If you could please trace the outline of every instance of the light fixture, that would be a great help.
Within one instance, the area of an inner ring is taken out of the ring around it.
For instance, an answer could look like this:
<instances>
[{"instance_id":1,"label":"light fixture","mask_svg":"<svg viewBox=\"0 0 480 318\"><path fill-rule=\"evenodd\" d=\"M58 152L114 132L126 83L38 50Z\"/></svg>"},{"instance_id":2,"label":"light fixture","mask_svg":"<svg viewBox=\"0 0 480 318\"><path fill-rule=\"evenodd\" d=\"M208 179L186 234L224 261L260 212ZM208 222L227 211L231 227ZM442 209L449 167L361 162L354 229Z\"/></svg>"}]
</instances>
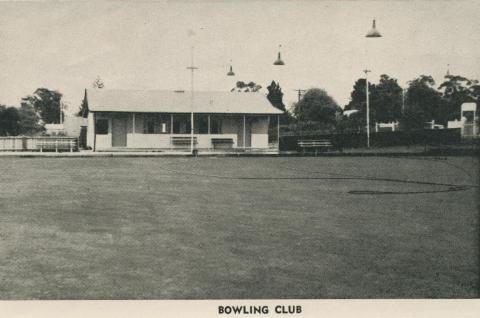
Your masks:
<instances>
[{"instance_id":1,"label":"light fixture","mask_svg":"<svg viewBox=\"0 0 480 318\"><path fill-rule=\"evenodd\" d=\"M372 38L377 37L382 37L382 36L376 28L376 21L374 20L373 19L372 28L366 35L366 37Z\"/></svg>"},{"instance_id":2,"label":"light fixture","mask_svg":"<svg viewBox=\"0 0 480 318\"><path fill-rule=\"evenodd\" d=\"M281 53L280 51L281 45L279 45L279 50L277 59L274 61L273 65L285 65L284 61L281 58Z\"/></svg>"},{"instance_id":3,"label":"light fixture","mask_svg":"<svg viewBox=\"0 0 480 318\"><path fill-rule=\"evenodd\" d=\"M235 72L234 74L232 66L230 63L230 67L228 73L227 71L227 76L235 76Z\"/></svg>"}]
</instances>

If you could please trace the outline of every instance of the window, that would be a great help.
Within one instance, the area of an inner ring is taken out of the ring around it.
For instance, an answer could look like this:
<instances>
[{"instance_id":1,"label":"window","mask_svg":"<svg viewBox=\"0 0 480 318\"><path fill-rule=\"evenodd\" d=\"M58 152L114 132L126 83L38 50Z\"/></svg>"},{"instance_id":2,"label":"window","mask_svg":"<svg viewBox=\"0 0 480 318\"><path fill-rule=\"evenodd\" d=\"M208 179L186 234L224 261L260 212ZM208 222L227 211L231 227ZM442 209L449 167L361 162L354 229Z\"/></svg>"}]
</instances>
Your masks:
<instances>
[{"instance_id":1,"label":"window","mask_svg":"<svg viewBox=\"0 0 480 318\"><path fill-rule=\"evenodd\" d=\"M180 122L178 120L174 120L173 125L173 133L176 134L180 134L181 126L180 127Z\"/></svg>"},{"instance_id":2,"label":"window","mask_svg":"<svg viewBox=\"0 0 480 318\"><path fill-rule=\"evenodd\" d=\"M194 116L194 127L195 133L200 134L207 134L208 132L208 115L200 114Z\"/></svg>"},{"instance_id":3,"label":"window","mask_svg":"<svg viewBox=\"0 0 480 318\"><path fill-rule=\"evenodd\" d=\"M150 115L146 115L144 119L144 133L147 134L154 134L155 132L156 117Z\"/></svg>"},{"instance_id":4,"label":"window","mask_svg":"<svg viewBox=\"0 0 480 318\"><path fill-rule=\"evenodd\" d=\"M108 134L109 126L109 120L107 119L97 119L96 122L96 126L95 128L96 134L103 135Z\"/></svg>"},{"instance_id":5,"label":"window","mask_svg":"<svg viewBox=\"0 0 480 318\"><path fill-rule=\"evenodd\" d=\"M173 133L176 134L189 134L190 132L190 115L188 114L174 114L173 117Z\"/></svg>"},{"instance_id":6,"label":"window","mask_svg":"<svg viewBox=\"0 0 480 318\"><path fill-rule=\"evenodd\" d=\"M210 123L210 133L215 134L221 134L221 120L219 117L215 116L211 116Z\"/></svg>"},{"instance_id":7,"label":"window","mask_svg":"<svg viewBox=\"0 0 480 318\"><path fill-rule=\"evenodd\" d=\"M168 115L152 114L146 114L144 118L144 134L154 134L169 133L170 131L170 116Z\"/></svg>"}]
</instances>

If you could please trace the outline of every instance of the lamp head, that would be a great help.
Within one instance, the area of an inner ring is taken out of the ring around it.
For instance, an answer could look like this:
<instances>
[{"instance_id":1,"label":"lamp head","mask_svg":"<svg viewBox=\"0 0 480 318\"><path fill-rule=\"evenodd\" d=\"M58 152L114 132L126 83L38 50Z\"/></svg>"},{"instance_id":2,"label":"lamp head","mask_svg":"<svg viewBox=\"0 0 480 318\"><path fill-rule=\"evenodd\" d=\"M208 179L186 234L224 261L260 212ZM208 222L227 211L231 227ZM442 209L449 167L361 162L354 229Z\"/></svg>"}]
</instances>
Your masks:
<instances>
[{"instance_id":1,"label":"lamp head","mask_svg":"<svg viewBox=\"0 0 480 318\"><path fill-rule=\"evenodd\" d=\"M366 37L370 38L381 37L383 37L382 36L376 28L376 22L377 21L373 20L372 27L368 33L367 32Z\"/></svg>"},{"instance_id":2,"label":"lamp head","mask_svg":"<svg viewBox=\"0 0 480 318\"><path fill-rule=\"evenodd\" d=\"M227 76L234 76L235 74L233 71L233 69L231 65L230 64L230 68L227 74Z\"/></svg>"},{"instance_id":3,"label":"lamp head","mask_svg":"<svg viewBox=\"0 0 480 318\"><path fill-rule=\"evenodd\" d=\"M274 61L273 65L285 65L284 61L281 58L281 54L282 53L278 52L278 56L276 60Z\"/></svg>"},{"instance_id":4,"label":"lamp head","mask_svg":"<svg viewBox=\"0 0 480 318\"><path fill-rule=\"evenodd\" d=\"M281 47L281 43L279 46L279 50L277 58L274 62L273 65L285 65L284 61L281 58L281 53L280 51Z\"/></svg>"}]
</instances>

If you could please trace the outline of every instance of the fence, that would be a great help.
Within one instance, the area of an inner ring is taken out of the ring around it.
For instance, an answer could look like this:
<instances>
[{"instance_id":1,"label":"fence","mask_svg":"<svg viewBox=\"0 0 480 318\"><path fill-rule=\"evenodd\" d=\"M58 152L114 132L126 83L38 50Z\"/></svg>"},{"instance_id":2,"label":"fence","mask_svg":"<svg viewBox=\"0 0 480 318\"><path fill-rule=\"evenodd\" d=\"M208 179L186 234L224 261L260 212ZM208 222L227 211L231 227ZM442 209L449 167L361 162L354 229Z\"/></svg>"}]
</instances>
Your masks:
<instances>
[{"instance_id":1,"label":"fence","mask_svg":"<svg viewBox=\"0 0 480 318\"><path fill-rule=\"evenodd\" d=\"M78 151L78 138L66 137L0 137L0 151L57 151L55 152L64 151Z\"/></svg>"},{"instance_id":2,"label":"fence","mask_svg":"<svg viewBox=\"0 0 480 318\"><path fill-rule=\"evenodd\" d=\"M372 133L370 136L370 143L372 147L408 146L419 145L449 145L461 143L461 133L460 129L438 129L434 130L397 131ZM352 133L342 134L335 133L331 134L313 134L298 136L280 136L280 151L299 151L298 144L298 140L319 139L329 139L335 148L339 149L348 148L357 148L366 146L366 134L356 133Z\"/></svg>"}]
</instances>

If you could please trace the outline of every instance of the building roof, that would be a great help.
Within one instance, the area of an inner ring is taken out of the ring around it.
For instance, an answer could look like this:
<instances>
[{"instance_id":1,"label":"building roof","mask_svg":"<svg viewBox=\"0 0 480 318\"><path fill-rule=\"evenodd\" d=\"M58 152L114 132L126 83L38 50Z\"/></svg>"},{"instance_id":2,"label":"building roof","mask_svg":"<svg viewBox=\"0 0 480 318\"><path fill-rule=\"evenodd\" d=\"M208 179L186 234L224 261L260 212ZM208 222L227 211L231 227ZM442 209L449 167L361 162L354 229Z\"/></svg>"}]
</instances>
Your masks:
<instances>
[{"instance_id":1,"label":"building roof","mask_svg":"<svg viewBox=\"0 0 480 318\"><path fill-rule=\"evenodd\" d=\"M89 110L93 112L154 112L177 113L190 113L192 109L191 104L191 95L189 91L144 90L114 90L97 89L87 91ZM194 113L220 113L243 114L282 114L282 111L272 106L264 94L256 93L218 92L208 92L200 91L194 93Z\"/></svg>"}]
</instances>

